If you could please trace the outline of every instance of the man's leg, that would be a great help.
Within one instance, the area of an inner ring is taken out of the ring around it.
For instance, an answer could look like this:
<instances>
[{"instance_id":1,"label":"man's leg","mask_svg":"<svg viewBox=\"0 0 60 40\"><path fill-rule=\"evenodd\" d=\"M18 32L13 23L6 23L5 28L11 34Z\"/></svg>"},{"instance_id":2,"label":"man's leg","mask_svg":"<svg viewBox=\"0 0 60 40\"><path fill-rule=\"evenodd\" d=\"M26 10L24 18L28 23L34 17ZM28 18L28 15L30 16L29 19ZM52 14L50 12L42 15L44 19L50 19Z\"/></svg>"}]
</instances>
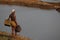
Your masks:
<instances>
[{"instance_id":1,"label":"man's leg","mask_svg":"<svg viewBox=\"0 0 60 40\"><path fill-rule=\"evenodd\" d=\"M15 36L17 36L17 32L15 30Z\"/></svg>"},{"instance_id":2,"label":"man's leg","mask_svg":"<svg viewBox=\"0 0 60 40\"><path fill-rule=\"evenodd\" d=\"M15 27L15 36L17 36L17 32Z\"/></svg>"},{"instance_id":3,"label":"man's leg","mask_svg":"<svg viewBox=\"0 0 60 40\"><path fill-rule=\"evenodd\" d=\"M12 36L16 35L15 34L15 31L14 33L15 29L16 28L12 27Z\"/></svg>"}]
</instances>

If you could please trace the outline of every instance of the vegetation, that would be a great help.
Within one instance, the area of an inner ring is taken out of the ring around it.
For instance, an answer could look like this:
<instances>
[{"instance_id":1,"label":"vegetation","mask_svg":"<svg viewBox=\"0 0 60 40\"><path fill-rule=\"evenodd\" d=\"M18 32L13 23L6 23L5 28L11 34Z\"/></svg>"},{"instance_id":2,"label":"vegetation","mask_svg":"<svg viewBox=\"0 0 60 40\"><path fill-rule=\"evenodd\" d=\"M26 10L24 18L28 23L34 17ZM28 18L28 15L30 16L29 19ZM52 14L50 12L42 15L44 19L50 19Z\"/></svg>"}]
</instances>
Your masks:
<instances>
[{"instance_id":1,"label":"vegetation","mask_svg":"<svg viewBox=\"0 0 60 40\"><path fill-rule=\"evenodd\" d=\"M0 32L0 40L31 40L31 39L24 36L19 36L11 37L13 36L6 32Z\"/></svg>"}]
</instances>

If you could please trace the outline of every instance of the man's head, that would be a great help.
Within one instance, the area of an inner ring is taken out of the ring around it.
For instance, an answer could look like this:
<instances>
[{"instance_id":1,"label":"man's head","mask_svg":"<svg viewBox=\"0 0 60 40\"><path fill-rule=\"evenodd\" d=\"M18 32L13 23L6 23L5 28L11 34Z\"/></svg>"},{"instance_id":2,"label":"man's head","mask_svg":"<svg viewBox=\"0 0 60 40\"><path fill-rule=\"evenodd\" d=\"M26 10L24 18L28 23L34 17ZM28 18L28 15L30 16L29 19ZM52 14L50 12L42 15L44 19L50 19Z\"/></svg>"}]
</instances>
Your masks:
<instances>
[{"instance_id":1,"label":"man's head","mask_svg":"<svg viewBox=\"0 0 60 40\"><path fill-rule=\"evenodd\" d=\"M12 9L12 12L15 12L15 9Z\"/></svg>"},{"instance_id":2,"label":"man's head","mask_svg":"<svg viewBox=\"0 0 60 40\"><path fill-rule=\"evenodd\" d=\"M12 14L15 14L15 9L12 9Z\"/></svg>"}]
</instances>

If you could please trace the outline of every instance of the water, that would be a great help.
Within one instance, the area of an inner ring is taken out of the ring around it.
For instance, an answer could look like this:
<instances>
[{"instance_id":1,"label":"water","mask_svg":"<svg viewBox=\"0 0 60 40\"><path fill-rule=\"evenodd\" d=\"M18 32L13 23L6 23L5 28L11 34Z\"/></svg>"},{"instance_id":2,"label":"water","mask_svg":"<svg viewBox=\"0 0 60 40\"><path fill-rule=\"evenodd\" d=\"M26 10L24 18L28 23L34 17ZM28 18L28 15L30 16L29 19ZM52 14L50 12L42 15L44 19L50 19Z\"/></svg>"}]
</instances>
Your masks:
<instances>
[{"instance_id":1,"label":"water","mask_svg":"<svg viewBox=\"0 0 60 40\"><path fill-rule=\"evenodd\" d=\"M23 35L24 35L24 36L32 38L32 40L60 40L60 13L59 13L55 10L44 10L35 8L31 8L19 6L12 6L4 5L0 5L0 30L2 31L6 31L10 33L11 33L11 28L10 28L6 26L4 26L3 22L4 24L4 19L8 18L8 16L11 12L11 11L14 7L16 10L16 15L18 24L21 25L22 29L21 33L18 34Z\"/></svg>"},{"instance_id":2,"label":"water","mask_svg":"<svg viewBox=\"0 0 60 40\"><path fill-rule=\"evenodd\" d=\"M42 0L40 1L51 2L60 2L60 0Z\"/></svg>"}]
</instances>

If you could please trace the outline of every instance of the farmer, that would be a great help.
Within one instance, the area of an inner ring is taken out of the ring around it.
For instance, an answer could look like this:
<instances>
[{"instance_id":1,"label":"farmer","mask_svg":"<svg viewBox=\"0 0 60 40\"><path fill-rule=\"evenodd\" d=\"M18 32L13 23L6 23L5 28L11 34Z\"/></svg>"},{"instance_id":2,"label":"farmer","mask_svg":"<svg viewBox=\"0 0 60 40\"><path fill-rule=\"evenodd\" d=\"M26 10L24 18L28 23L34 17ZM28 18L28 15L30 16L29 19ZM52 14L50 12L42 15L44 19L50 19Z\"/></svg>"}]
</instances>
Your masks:
<instances>
[{"instance_id":1,"label":"farmer","mask_svg":"<svg viewBox=\"0 0 60 40\"><path fill-rule=\"evenodd\" d=\"M13 36L16 36L17 34L17 32L15 31L17 24L15 12L15 9L12 9L11 15L10 13L8 20L9 18L11 21L12 33Z\"/></svg>"}]
</instances>

